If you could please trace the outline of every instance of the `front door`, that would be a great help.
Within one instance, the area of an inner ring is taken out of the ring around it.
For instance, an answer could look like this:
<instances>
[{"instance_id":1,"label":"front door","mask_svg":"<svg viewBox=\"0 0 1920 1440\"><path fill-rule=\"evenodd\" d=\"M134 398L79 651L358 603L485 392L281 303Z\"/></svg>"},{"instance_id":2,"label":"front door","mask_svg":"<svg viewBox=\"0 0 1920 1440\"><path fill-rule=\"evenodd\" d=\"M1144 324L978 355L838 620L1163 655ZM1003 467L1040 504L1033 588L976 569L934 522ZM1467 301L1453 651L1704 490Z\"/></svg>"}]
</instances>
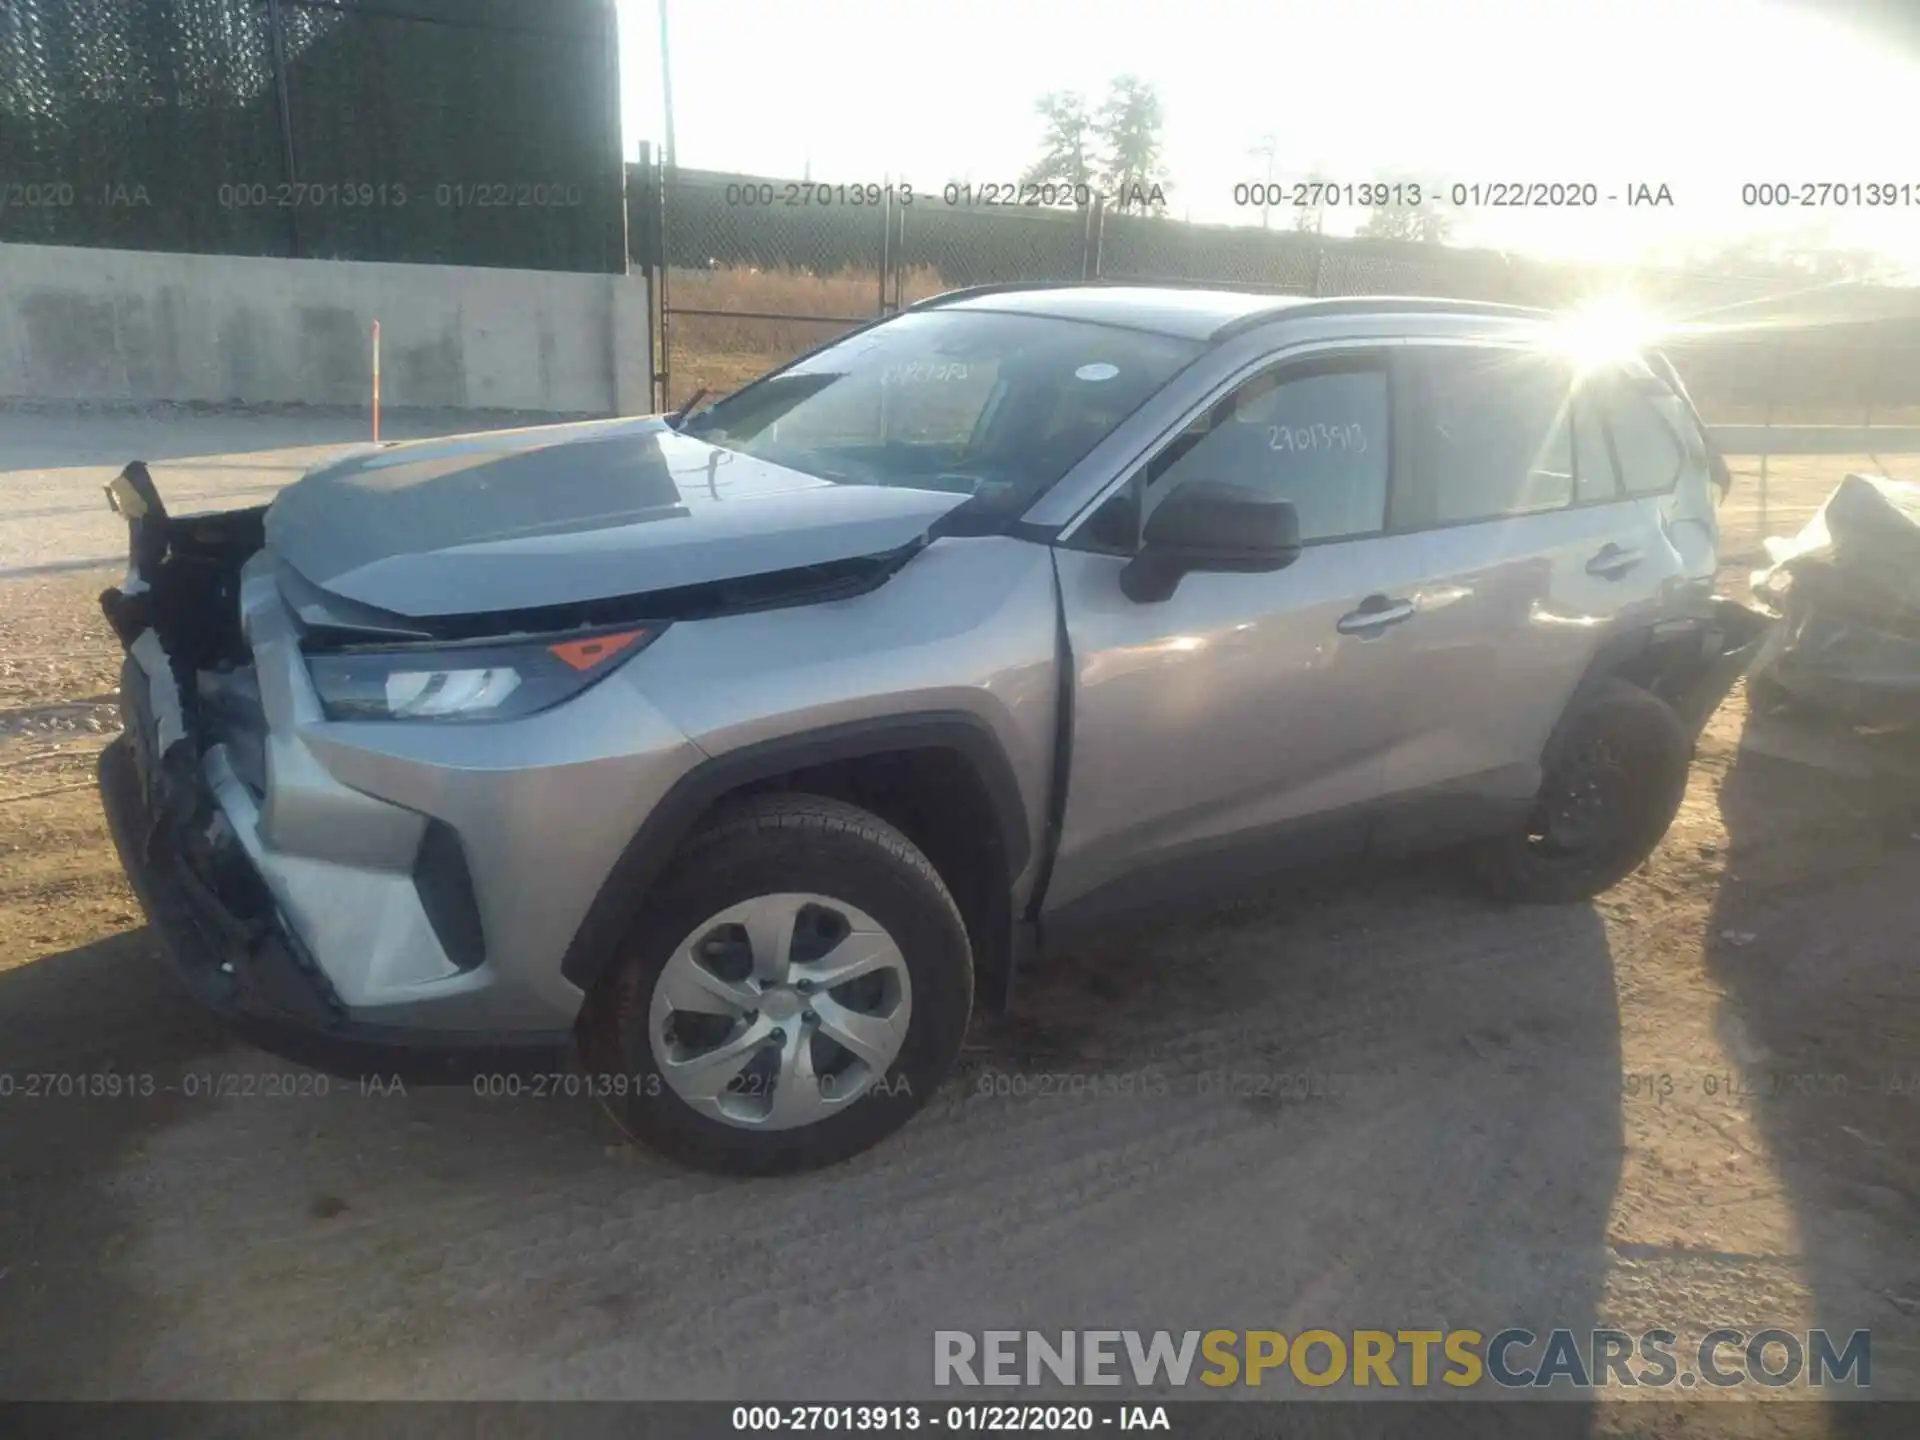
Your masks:
<instances>
[{"instance_id":1,"label":"front door","mask_svg":"<svg viewBox=\"0 0 1920 1440\"><path fill-rule=\"evenodd\" d=\"M1304 550L1293 564L1269 574L1188 573L1166 601L1139 604L1124 597L1119 580L1131 543L1084 549L1071 537L1055 551L1074 680L1067 801L1045 908L1050 919L1089 919L1236 888L1292 857L1350 855L1364 845L1368 807L1380 797L1382 759L1410 723L1398 671L1415 615L1404 594L1420 574L1422 537L1384 534L1393 432L1384 349L1331 351L1285 362L1232 386L1135 476L1133 494L1141 517L1188 480L1227 481L1287 498L1298 511Z\"/></svg>"}]
</instances>

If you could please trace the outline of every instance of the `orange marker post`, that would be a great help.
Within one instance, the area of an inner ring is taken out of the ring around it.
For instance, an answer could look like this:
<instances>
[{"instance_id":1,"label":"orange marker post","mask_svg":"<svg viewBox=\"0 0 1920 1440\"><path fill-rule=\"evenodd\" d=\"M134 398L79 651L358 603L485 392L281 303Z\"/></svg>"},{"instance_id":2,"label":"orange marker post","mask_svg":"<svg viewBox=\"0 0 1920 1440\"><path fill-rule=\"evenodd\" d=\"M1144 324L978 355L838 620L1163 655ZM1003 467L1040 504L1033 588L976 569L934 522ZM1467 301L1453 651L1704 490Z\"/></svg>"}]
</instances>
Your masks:
<instances>
[{"instance_id":1,"label":"orange marker post","mask_svg":"<svg viewBox=\"0 0 1920 1440\"><path fill-rule=\"evenodd\" d=\"M372 441L378 444L380 429L380 324L376 318L372 323Z\"/></svg>"}]
</instances>

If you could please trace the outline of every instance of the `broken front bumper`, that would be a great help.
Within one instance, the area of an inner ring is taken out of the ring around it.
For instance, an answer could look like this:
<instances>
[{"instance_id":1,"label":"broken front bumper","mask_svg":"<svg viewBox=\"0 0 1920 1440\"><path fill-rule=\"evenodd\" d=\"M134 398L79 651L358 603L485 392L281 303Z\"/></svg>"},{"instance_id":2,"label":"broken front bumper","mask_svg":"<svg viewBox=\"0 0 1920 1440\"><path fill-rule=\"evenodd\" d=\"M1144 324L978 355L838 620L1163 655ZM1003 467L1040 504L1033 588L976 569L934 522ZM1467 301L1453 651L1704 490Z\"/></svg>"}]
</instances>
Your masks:
<instances>
[{"instance_id":1,"label":"broken front bumper","mask_svg":"<svg viewBox=\"0 0 1920 1440\"><path fill-rule=\"evenodd\" d=\"M285 869L290 862L262 841L260 776L249 786L236 771L237 751L210 722L196 682L206 651L243 643L222 629L237 625L241 566L255 545L243 513L170 522L142 467L130 467L108 492L131 526L128 579L101 595L102 608L126 650L119 687L124 734L104 751L97 767L103 808L128 877L187 992L263 1047L331 1071L452 1079L493 1070L550 1069L564 1059L571 1037L564 1023L495 1029L448 1013L429 987L396 985L413 1004L353 1006L289 918ZM374 933L402 945L432 921L392 902L419 879L333 863L326 897L341 913L416 922L325 931L338 968L342 955L366 955L352 943ZM368 1008L400 1022L369 1021Z\"/></svg>"},{"instance_id":2,"label":"broken front bumper","mask_svg":"<svg viewBox=\"0 0 1920 1440\"><path fill-rule=\"evenodd\" d=\"M287 573L264 539L264 509L169 518L143 467L132 465L111 492L130 529L128 578L101 596L102 608L127 652L122 699L128 733L102 765L102 793L128 872L194 994L274 1048L332 1069L350 1065L408 1074L548 1063L569 1044L585 996L563 965L614 862L669 789L702 754L651 701L631 666L561 704L523 717L469 724L329 718L312 681L303 619L281 584Z\"/></svg>"},{"instance_id":3,"label":"broken front bumper","mask_svg":"<svg viewBox=\"0 0 1920 1440\"><path fill-rule=\"evenodd\" d=\"M457 1080L494 1071L551 1070L566 1060L567 1037L498 1037L373 1026L353 1021L325 975L278 914L271 897L203 785L185 793L170 786L168 777L143 775L137 727L142 707L136 694L122 693L129 732L106 747L98 763L99 786L109 827L128 878L172 966L193 998L259 1047L332 1073L397 1075L420 1080Z\"/></svg>"}]
</instances>

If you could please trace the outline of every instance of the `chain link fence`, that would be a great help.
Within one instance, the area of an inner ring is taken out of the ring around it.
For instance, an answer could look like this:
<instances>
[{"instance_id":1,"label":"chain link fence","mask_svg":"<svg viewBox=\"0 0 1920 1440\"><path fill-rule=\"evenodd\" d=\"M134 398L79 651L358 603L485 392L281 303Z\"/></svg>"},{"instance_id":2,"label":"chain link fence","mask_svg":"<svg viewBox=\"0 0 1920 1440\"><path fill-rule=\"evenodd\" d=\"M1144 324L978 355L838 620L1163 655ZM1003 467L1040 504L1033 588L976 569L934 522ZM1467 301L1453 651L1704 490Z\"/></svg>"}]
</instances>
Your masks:
<instances>
[{"instance_id":1,"label":"chain link fence","mask_svg":"<svg viewBox=\"0 0 1920 1440\"><path fill-rule=\"evenodd\" d=\"M1287 230L1188 224L1159 216L1110 212L1098 196L1079 208L956 205L945 192L905 196L892 186L851 187L710 172L664 171L646 160L629 175L635 260L657 281L657 391L664 406L680 406L702 390L724 393L857 325L957 286L1092 279L1232 284L1290 296L1425 295L1555 308L1613 288L1617 272L1487 251ZM1632 285L1648 309L1684 322L1669 348L1705 417L1727 445L1736 488L1722 511L1723 551L1734 566L1759 561L1765 536L1796 531L1846 472L1913 473L1920 444L1920 289L1817 285L1788 278L1635 270Z\"/></svg>"},{"instance_id":2,"label":"chain link fence","mask_svg":"<svg viewBox=\"0 0 1920 1440\"><path fill-rule=\"evenodd\" d=\"M13 0L0 5L0 241L171 251L603 271L623 270L626 250L612 0Z\"/></svg>"},{"instance_id":3,"label":"chain link fence","mask_svg":"<svg viewBox=\"0 0 1920 1440\"><path fill-rule=\"evenodd\" d=\"M938 197L923 196L901 209L903 237L898 260L904 268L917 272L926 294L953 287L1028 281L1076 281L1089 276L1087 212L1066 208L971 208L945 205Z\"/></svg>"}]
</instances>

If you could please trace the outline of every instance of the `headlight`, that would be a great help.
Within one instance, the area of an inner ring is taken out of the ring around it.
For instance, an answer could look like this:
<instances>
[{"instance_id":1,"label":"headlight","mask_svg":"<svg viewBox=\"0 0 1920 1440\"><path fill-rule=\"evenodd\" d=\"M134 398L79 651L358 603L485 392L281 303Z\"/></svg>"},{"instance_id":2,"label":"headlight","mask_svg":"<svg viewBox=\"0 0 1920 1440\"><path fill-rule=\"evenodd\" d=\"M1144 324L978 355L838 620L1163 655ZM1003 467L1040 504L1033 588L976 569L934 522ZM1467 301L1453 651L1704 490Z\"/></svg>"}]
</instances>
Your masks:
<instances>
[{"instance_id":1,"label":"headlight","mask_svg":"<svg viewBox=\"0 0 1920 1440\"><path fill-rule=\"evenodd\" d=\"M494 720L515 718L544 710L588 688L655 639L662 627L554 635L517 641L360 648L308 656L308 669L329 720L435 719L440 720Z\"/></svg>"}]
</instances>

